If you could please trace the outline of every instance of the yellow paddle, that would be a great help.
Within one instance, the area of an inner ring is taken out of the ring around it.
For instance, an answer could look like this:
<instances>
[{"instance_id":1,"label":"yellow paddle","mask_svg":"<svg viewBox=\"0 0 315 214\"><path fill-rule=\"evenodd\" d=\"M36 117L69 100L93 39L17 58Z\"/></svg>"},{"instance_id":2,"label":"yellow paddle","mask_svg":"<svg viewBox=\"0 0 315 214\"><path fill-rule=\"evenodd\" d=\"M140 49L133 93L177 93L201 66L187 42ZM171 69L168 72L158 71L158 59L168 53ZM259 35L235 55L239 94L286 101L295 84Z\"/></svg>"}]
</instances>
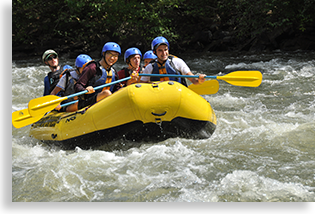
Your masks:
<instances>
[{"instance_id":1,"label":"yellow paddle","mask_svg":"<svg viewBox=\"0 0 315 214\"><path fill-rule=\"evenodd\" d=\"M24 109L22 110L13 112L12 115L12 123L15 128L20 128L34 123L41 119L43 117L45 113L44 114L40 114L36 116L31 116L29 113L28 109ZM67 106L75 103L79 101L78 100L74 100L74 101L69 102L61 105L61 107Z\"/></svg>"},{"instance_id":2,"label":"yellow paddle","mask_svg":"<svg viewBox=\"0 0 315 214\"><path fill-rule=\"evenodd\" d=\"M204 77L207 78L218 79L223 80L232 85L238 86L249 87L257 87L261 84L262 80L262 75L260 71L235 71L223 76L208 76ZM174 77L193 78L197 78L200 76L196 75L186 75L166 74L139 74L139 76L145 76L166 77Z\"/></svg>"},{"instance_id":3,"label":"yellow paddle","mask_svg":"<svg viewBox=\"0 0 315 214\"><path fill-rule=\"evenodd\" d=\"M249 87L257 87L261 84L262 80L262 73L259 71L235 71L223 76L217 76L216 80L217 79L223 80L232 85L238 86Z\"/></svg>"},{"instance_id":4,"label":"yellow paddle","mask_svg":"<svg viewBox=\"0 0 315 214\"><path fill-rule=\"evenodd\" d=\"M52 110L58 106L62 101L66 100L72 97L60 97L53 95L48 95L42 97L36 98L30 101L28 105L28 110L30 115L34 116L39 115L43 115L47 112Z\"/></svg>"},{"instance_id":5,"label":"yellow paddle","mask_svg":"<svg viewBox=\"0 0 315 214\"><path fill-rule=\"evenodd\" d=\"M79 96L88 92L89 91L85 90L68 96L63 97L59 97L54 95L49 95L37 98L34 99L30 101L28 105L28 109L25 109L17 111L12 113L12 123L14 127L18 128L29 125L39 120L45 113L50 111L54 109L63 101L76 96ZM127 77L113 82L98 86L94 88L96 90L124 81L131 79L131 77Z\"/></svg>"},{"instance_id":6,"label":"yellow paddle","mask_svg":"<svg viewBox=\"0 0 315 214\"><path fill-rule=\"evenodd\" d=\"M218 81L214 79L214 80L205 81L205 82L199 85L192 84L188 86L188 88L200 95L215 94L218 92L219 88L219 83Z\"/></svg>"},{"instance_id":7,"label":"yellow paddle","mask_svg":"<svg viewBox=\"0 0 315 214\"><path fill-rule=\"evenodd\" d=\"M70 96L66 97L60 97L53 95L49 95L37 98L36 98L30 101L28 105L28 109L19 110L12 113L12 123L14 127L19 128L29 125L37 121L48 112L52 110L58 106L60 102L69 98L71 98Z\"/></svg>"},{"instance_id":8,"label":"yellow paddle","mask_svg":"<svg viewBox=\"0 0 315 214\"><path fill-rule=\"evenodd\" d=\"M13 112L12 115L12 123L15 128L20 128L38 121L40 118L41 120L42 115L35 116L33 117L29 114L28 109L24 109L22 110Z\"/></svg>"}]
</instances>

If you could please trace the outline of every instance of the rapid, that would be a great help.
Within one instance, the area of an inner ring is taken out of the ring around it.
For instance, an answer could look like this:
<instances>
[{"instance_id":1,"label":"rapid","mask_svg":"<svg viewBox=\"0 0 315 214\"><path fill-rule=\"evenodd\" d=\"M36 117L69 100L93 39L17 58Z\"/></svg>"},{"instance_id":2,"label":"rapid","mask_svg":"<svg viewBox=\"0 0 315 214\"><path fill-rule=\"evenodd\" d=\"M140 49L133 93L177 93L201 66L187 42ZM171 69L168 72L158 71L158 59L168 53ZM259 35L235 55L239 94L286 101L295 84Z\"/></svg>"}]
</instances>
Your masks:
<instances>
[{"instance_id":1,"label":"rapid","mask_svg":"<svg viewBox=\"0 0 315 214\"><path fill-rule=\"evenodd\" d=\"M83 150L79 148L72 150L63 150L57 147L50 147L29 136L30 125L16 130L12 125L12 202L83 202L87 201L98 202L260 202L315 202L315 52L298 52L286 53L278 51L272 53L258 54L215 53L178 55L183 58L194 73L204 73L208 75L221 75L234 70L260 70L263 74L263 83L257 88L235 87L221 80L218 93L203 96L211 105L217 117L218 125L212 137L204 140L194 140L179 138L173 138L157 143L149 143L118 141L109 143L110 145L91 150ZM12 112L26 108L29 100L42 96L44 88L43 80L49 69L37 59L12 61ZM60 58L60 65L74 65L74 60ZM125 66L121 57L114 67L118 70Z\"/></svg>"}]
</instances>

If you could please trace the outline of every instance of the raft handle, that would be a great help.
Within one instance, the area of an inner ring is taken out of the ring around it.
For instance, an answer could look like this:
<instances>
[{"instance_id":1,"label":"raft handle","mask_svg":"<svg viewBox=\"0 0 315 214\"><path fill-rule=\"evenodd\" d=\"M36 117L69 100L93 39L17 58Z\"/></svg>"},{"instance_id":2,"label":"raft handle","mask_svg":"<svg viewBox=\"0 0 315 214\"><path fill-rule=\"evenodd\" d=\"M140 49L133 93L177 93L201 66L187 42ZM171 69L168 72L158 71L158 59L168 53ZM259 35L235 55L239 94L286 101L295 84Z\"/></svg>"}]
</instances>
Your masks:
<instances>
[{"instance_id":1,"label":"raft handle","mask_svg":"<svg viewBox=\"0 0 315 214\"><path fill-rule=\"evenodd\" d=\"M159 87L158 84L159 83L153 82L152 85L153 88L158 88Z\"/></svg>"},{"instance_id":2,"label":"raft handle","mask_svg":"<svg viewBox=\"0 0 315 214\"><path fill-rule=\"evenodd\" d=\"M57 134L51 134L52 139L55 139L57 136Z\"/></svg>"},{"instance_id":3,"label":"raft handle","mask_svg":"<svg viewBox=\"0 0 315 214\"><path fill-rule=\"evenodd\" d=\"M163 116L168 112L166 111L163 113L159 114L151 112L152 115L157 116Z\"/></svg>"}]
</instances>

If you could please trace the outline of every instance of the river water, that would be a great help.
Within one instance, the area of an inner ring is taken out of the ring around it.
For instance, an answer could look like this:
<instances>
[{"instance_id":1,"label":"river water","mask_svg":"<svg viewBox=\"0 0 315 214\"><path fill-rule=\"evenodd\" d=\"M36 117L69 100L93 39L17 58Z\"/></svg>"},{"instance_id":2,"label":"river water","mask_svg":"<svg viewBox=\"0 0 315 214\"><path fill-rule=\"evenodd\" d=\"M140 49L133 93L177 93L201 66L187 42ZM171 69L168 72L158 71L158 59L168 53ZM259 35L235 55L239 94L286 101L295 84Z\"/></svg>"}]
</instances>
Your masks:
<instances>
[{"instance_id":1,"label":"river water","mask_svg":"<svg viewBox=\"0 0 315 214\"><path fill-rule=\"evenodd\" d=\"M196 55L195 54L179 56L184 59L194 73L200 72L210 75L220 75L228 71L244 69L251 70L260 70L263 74L263 84L257 88L247 88L233 86L221 80L218 94L204 96L211 104L217 116L218 126L212 138L201 140L174 138L156 143L147 143L140 146L134 142L112 142L114 148L110 150L101 147L93 150L84 150L77 148L73 152L50 147L29 136L30 125L16 130L12 125L12 202L43 202L47 201L76 202L92 201L97 202L231 202L243 201L252 202L315 202L315 52L299 52L289 53L275 52L271 54L235 54L223 53ZM26 108L29 100L42 96L43 90L43 79L48 69L40 63L39 59L12 62L12 112ZM61 65L74 64L74 60L60 58ZM122 59L114 66L118 70L124 66Z\"/></svg>"}]
</instances>

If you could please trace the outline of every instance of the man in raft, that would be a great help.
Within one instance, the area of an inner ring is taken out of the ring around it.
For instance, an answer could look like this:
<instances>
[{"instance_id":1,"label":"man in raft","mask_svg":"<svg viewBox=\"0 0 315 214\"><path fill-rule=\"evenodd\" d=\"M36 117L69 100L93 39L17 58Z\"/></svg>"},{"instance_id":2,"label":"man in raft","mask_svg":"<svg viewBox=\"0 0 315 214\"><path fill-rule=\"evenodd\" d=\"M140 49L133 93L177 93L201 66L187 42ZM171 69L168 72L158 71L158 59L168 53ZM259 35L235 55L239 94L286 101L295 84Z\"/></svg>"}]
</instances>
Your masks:
<instances>
[{"instance_id":1,"label":"man in raft","mask_svg":"<svg viewBox=\"0 0 315 214\"><path fill-rule=\"evenodd\" d=\"M63 67L63 71L64 70L60 79L56 86L51 93L51 95L55 95L59 93L60 91L62 92L62 96L66 96L70 95L74 93L74 86L76 82L80 77L81 74L85 67L92 59L89 55L83 54L81 54L76 58L75 63L75 68L70 67L72 66L67 65ZM77 107L78 106L74 104L61 108L61 107L60 103L55 109L59 111L64 111L69 112L74 111ZM77 97L74 97L62 102L61 104L67 103L77 99Z\"/></svg>"},{"instance_id":2,"label":"man in raft","mask_svg":"<svg viewBox=\"0 0 315 214\"><path fill-rule=\"evenodd\" d=\"M118 61L118 57L121 53L121 47L116 43L112 42L108 42L103 46L102 53L102 59L96 62L94 61L89 62L84 68L80 77L77 81L74 87L75 89L75 93L87 90L89 91L86 94L79 96L79 102L74 104L75 106L70 110L75 111L81 109L87 106L92 105L101 100L109 96L118 89L118 85L112 85L95 91L93 87L105 84L110 83L118 79L116 70L112 66Z\"/></svg>"},{"instance_id":3,"label":"man in raft","mask_svg":"<svg viewBox=\"0 0 315 214\"><path fill-rule=\"evenodd\" d=\"M156 37L151 44L151 48L153 52L157 57L155 61L151 63L146 66L143 72L145 74L168 74L189 75L194 75L190 70L186 63L182 59L172 56L170 56L169 51L169 43L166 38L162 37ZM141 76L140 82L146 83L156 81L166 81L170 80L177 81L181 83L186 86L187 84L185 78L163 77L157 77ZM205 80L205 75L200 73L199 78L187 78L194 84L202 84Z\"/></svg>"},{"instance_id":4,"label":"man in raft","mask_svg":"<svg viewBox=\"0 0 315 214\"><path fill-rule=\"evenodd\" d=\"M59 60L58 55L56 52L56 51L49 49L44 52L42 56L42 60L45 65L49 66L50 70L50 72L45 76L44 81L44 91L43 96L49 95L55 87L58 82L60 78L60 75L62 72L61 66L59 64ZM58 96L60 95L58 94L57 94Z\"/></svg>"},{"instance_id":5,"label":"man in raft","mask_svg":"<svg viewBox=\"0 0 315 214\"><path fill-rule=\"evenodd\" d=\"M127 81L121 82L124 86L127 86L131 84L139 82L140 80L139 76L137 75L140 71L140 66L142 54L140 50L138 48L134 47L133 47L126 50L124 56L124 60L128 66L119 71L118 70L118 75L119 79L122 79L130 76L131 75L132 77L133 78Z\"/></svg>"}]
</instances>

